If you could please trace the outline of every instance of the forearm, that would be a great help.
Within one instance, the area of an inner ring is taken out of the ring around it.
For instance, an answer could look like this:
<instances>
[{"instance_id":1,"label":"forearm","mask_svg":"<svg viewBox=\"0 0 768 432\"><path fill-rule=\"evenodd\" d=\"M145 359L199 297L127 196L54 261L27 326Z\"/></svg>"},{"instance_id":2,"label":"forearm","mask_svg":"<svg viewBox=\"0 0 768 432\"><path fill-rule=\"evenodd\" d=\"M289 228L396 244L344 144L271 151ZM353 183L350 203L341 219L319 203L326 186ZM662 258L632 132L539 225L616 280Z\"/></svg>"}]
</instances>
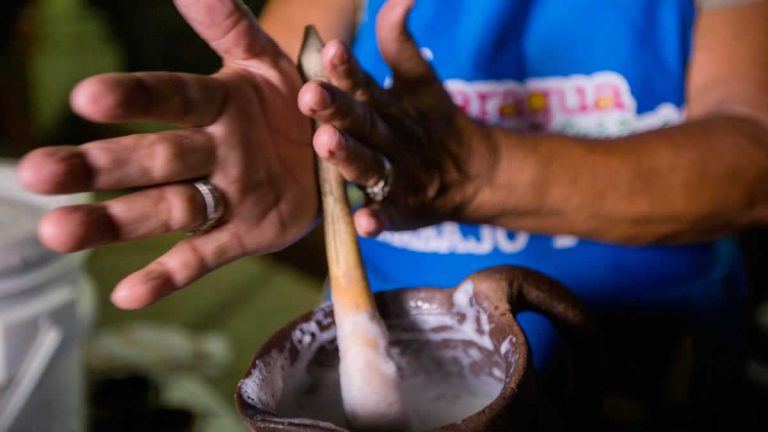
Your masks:
<instances>
[{"instance_id":1,"label":"forearm","mask_svg":"<svg viewBox=\"0 0 768 432\"><path fill-rule=\"evenodd\" d=\"M267 3L259 18L260 24L291 58L296 58L302 39L304 25L313 24L318 28L321 35L325 40L340 39L346 42L350 42L354 34L357 17L359 13L360 0L274 0Z\"/></svg>"},{"instance_id":2,"label":"forearm","mask_svg":"<svg viewBox=\"0 0 768 432\"><path fill-rule=\"evenodd\" d=\"M729 233L754 224L768 222L768 129L763 122L746 117L715 115L675 127L613 140L589 140L550 135L521 135L498 129L491 130L497 156L495 166L468 211L467 218L510 228L545 233L567 233L603 241L636 244L698 241Z\"/></svg>"}]
</instances>

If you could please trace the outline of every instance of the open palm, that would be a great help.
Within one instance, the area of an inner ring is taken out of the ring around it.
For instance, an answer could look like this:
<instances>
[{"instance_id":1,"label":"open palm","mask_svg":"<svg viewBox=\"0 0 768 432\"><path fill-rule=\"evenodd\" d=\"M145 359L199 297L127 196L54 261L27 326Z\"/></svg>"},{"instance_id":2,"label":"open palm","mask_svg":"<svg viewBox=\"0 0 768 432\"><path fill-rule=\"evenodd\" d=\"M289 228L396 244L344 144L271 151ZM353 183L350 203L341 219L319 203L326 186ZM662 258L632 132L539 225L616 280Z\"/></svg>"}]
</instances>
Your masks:
<instances>
[{"instance_id":1,"label":"open palm","mask_svg":"<svg viewBox=\"0 0 768 432\"><path fill-rule=\"evenodd\" d=\"M142 187L140 191L101 203L60 208L43 217L38 233L45 245L62 252L78 250L112 242L139 239L195 227L204 219L204 205L190 181L205 176L222 192L228 205L223 224L202 235L187 237L149 265L124 279L113 292L113 302L126 309L145 306L184 286L208 272L243 255L265 253L285 247L307 232L317 216L318 209L309 120L299 112L295 101L302 82L293 63L259 27L250 12L236 0L175 0L178 9L200 36L223 58L223 68L210 76L166 72L100 75L85 80L75 88L70 99L73 109L87 119L102 122L145 120L185 126L178 130L95 141L76 147L52 147L36 150L25 157L19 165L19 177L28 188L43 194Z\"/></svg>"}]
</instances>

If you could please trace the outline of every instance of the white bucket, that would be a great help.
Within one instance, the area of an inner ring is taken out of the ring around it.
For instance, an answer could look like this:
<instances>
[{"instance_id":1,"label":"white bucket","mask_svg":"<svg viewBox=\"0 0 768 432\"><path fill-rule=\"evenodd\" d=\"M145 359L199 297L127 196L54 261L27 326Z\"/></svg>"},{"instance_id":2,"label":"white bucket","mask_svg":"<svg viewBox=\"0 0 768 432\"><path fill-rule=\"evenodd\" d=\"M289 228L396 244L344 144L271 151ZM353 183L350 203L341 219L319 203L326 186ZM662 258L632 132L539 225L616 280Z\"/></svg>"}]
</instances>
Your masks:
<instances>
[{"instance_id":1,"label":"white bucket","mask_svg":"<svg viewBox=\"0 0 768 432\"><path fill-rule=\"evenodd\" d=\"M93 286L83 272L84 254L58 255L44 248L36 239L36 223L47 209L61 204L82 201L83 196L51 199L24 193L16 182L13 167L8 161L0 161L0 266L0 432L45 432L52 431L77 432L85 430L85 384L82 339L92 320L94 309Z\"/></svg>"}]
</instances>

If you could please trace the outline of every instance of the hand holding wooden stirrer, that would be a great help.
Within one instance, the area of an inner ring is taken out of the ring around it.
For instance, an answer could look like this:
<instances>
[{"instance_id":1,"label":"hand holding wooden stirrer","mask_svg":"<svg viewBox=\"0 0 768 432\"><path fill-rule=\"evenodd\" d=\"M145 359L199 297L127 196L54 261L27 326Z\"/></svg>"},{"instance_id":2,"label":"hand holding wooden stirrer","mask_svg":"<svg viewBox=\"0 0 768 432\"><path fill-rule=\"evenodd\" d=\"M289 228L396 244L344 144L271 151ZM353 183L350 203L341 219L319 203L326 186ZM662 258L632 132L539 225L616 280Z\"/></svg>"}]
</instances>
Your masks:
<instances>
[{"instance_id":1,"label":"hand holding wooden stirrer","mask_svg":"<svg viewBox=\"0 0 768 432\"><path fill-rule=\"evenodd\" d=\"M358 430L407 430L404 407L398 379L396 366L387 353L388 335L378 312L366 277L352 220L343 177L330 162L318 160L318 172L324 218L326 248L340 359L340 370L342 397L346 414L352 426ZM299 59L299 65L305 80L328 81L321 60L323 43L313 26L308 26L305 30L304 39Z\"/></svg>"}]
</instances>

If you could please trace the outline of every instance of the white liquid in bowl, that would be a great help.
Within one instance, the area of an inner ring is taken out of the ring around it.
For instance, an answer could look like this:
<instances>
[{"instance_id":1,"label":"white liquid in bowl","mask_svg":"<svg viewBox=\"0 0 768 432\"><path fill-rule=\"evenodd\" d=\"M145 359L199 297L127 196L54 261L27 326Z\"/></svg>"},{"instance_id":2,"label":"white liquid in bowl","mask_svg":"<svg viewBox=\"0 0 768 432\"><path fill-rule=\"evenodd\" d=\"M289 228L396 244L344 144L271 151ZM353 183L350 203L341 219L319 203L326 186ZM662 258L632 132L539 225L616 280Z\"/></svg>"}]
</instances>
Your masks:
<instances>
[{"instance_id":1,"label":"white liquid in bowl","mask_svg":"<svg viewBox=\"0 0 768 432\"><path fill-rule=\"evenodd\" d=\"M472 283L465 283L453 296L454 309L450 312L429 310L430 304L412 305L412 309L424 309L405 320L387 323L390 339L388 351L396 366L405 399L405 405L410 431L423 431L459 421L481 410L499 395L505 378L515 366L505 366L505 362L495 350L488 334L489 324L486 315L472 303ZM249 402L275 412L282 418L301 418L329 422L344 428L350 428L343 411L339 378L339 361L335 338L335 329L329 322L330 313L327 306L318 310L311 321L297 327L292 336L293 344L301 350L298 357L290 367L286 358L278 353L263 362L240 385L241 393ZM511 337L502 346L502 356L515 346ZM376 386L372 383L369 390L371 398L376 398ZM275 383L276 377L282 377L279 383Z\"/></svg>"}]
</instances>

